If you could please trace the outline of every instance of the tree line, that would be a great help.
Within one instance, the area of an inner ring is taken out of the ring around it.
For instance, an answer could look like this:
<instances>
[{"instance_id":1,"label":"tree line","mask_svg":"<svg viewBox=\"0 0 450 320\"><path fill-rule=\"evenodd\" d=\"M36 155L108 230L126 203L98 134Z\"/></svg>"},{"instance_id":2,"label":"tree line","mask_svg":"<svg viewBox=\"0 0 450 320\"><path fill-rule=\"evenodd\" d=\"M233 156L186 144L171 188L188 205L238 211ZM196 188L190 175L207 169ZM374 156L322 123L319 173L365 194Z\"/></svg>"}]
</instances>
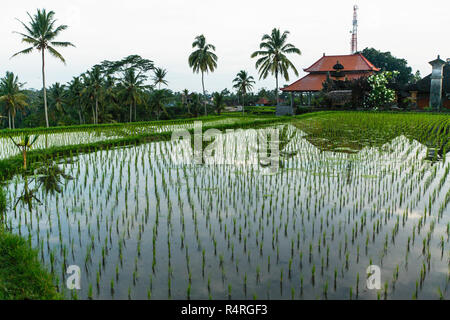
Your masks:
<instances>
[{"instance_id":1,"label":"tree line","mask_svg":"<svg viewBox=\"0 0 450 320\"><path fill-rule=\"evenodd\" d=\"M64 57L56 48L76 47L73 43L56 39L67 29L67 25L56 25L55 12L39 8L34 15L28 13L29 23L19 21L24 29L16 34L20 34L22 43L28 44L26 48L16 53L12 57L37 51L41 55L42 77L42 91L25 90L17 75L7 72L0 82L0 104L4 127L15 128L18 122L19 126L63 125L92 123L119 122L169 118L181 115L193 116L206 115L210 112L220 113L228 104L254 104L263 98L271 104L278 104L280 100L278 82L280 75L289 81L289 68L298 76L296 68L286 56L291 53L300 54L300 50L293 45L287 42L288 31L283 32L274 28L270 34L266 34L262 37L259 49L250 56L257 59L255 66L259 70L260 79L264 79L271 75L275 76L276 84L274 91L262 89L256 94L251 92L255 83L255 79L244 70L239 71L232 83L235 93L231 93L228 89L208 95L205 86L205 74L216 71L218 59L215 46L207 42L204 35L197 36L192 44L193 51L188 58L188 62L194 73L201 73L202 94L190 93L186 90L182 92L173 92L166 88L160 88L168 85L166 78L167 70L155 66L153 61L136 55L131 55L118 61L104 61L65 84L55 83L47 88L45 74L46 53L66 64Z\"/></svg>"}]
</instances>

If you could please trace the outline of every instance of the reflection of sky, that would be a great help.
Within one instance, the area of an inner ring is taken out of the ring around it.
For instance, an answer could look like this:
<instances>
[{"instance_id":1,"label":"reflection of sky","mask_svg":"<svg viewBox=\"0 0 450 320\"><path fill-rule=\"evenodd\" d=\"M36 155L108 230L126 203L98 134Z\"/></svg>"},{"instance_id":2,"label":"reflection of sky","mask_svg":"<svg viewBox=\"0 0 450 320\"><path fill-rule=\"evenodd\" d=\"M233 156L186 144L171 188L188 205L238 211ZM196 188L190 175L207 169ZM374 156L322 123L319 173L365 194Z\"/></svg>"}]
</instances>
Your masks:
<instances>
[{"instance_id":1,"label":"reflection of sky","mask_svg":"<svg viewBox=\"0 0 450 320\"><path fill-rule=\"evenodd\" d=\"M95 284L97 267L101 261L101 252L106 237L108 252L106 264L101 274L99 297L110 298L110 281L115 277L115 267L119 264L120 276L116 286L116 298L126 298L130 286L134 298L146 298L150 274L154 285L153 298L167 298L168 256L167 241L171 241L173 298L184 299L187 285L186 250L188 246L193 279L192 296L207 299L206 280L211 276L213 298L226 298L227 284L233 285L233 298L245 298L241 288L244 271L248 276L248 299L254 292L261 298L290 298L290 288L295 287L297 296L300 277L304 278L303 298L314 299L321 296L325 280L330 286L329 298L348 299L349 288L355 285L356 272L361 275L360 298L376 299L376 292L364 290L364 274L370 260L381 267L383 283L389 281L389 297L410 299L424 259L421 249L432 220L437 221L430 243L431 267L418 298L437 298L437 286L445 287L448 252L441 258L439 245L440 235L447 239L445 227L450 222L447 208L441 219L437 220L437 209L443 205L450 181L445 181L441 189L437 189L450 159L431 165L423 159L427 148L400 136L381 148L365 148L356 154L321 151L298 134L286 147L288 151L299 150L298 154L282 160L283 166L275 175L267 176L251 163L236 165L182 165L172 162L171 154L187 157L188 145L179 144L184 148L176 149L177 143L166 141L80 155L75 162L61 165L76 179L68 181L63 193L56 195L37 194L44 202L31 215L20 205L16 213L11 209L7 215L14 231L27 237L30 233L34 247L43 246L45 265L49 264L48 252L54 252L59 276L63 259L60 248L68 249L68 264L83 264L92 241L95 245L79 297L86 298L88 283ZM436 195L431 215L418 235L417 223L434 191ZM247 149L246 142L230 134L222 137L238 144L229 152L236 157ZM9 184L9 195L12 199L21 192L23 185L20 179ZM415 243L411 248L406 266L406 243L416 225ZM398 263L400 272L395 292L391 288L391 278ZM329 246L329 266L321 276L322 259L326 253ZM226 279L223 283L218 255L224 255ZM206 251L206 277L201 275L202 249ZM123 267L118 261L118 244L124 242ZM344 243L348 240L350 266L346 271ZM400 230L393 244L390 238L398 217ZM238 240L240 227L247 240L248 252L243 252L243 241ZM336 291L331 290L334 268L339 273ZM137 259L139 278L135 286L131 280ZM155 273L151 271L153 246L158 261ZM157 240L153 243L156 214L160 218ZM142 255L138 258L136 249L140 233L142 238ZM310 280L312 265L316 268L316 285L312 286ZM235 258L239 260L239 273L230 257L233 244ZM261 270L261 284L255 283L255 270L259 266ZM290 258L293 262L292 278L286 276ZM325 233L326 243L318 253L318 239L323 239ZM279 283L281 269L285 276L282 293ZM380 232L373 236L373 226L380 221ZM403 227L402 216L408 207L409 215ZM352 229L358 230L358 236L352 244ZM307 253L311 243L313 250L311 264ZM387 252L383 252L386 234L389 242ZM271 258L271 271L266 268L269 254ZM181 248L180 235L184 235L185 247ZM214 254L213 240L217 240L217 255ZM262 256L256 241L263 244ZM300 264L299 250L303 253L302 268ZM366 254L364 245L368 235L369 240ZM292 240L296 244L291 258ZM274 247L271 241L278 234ZM403 204L398 202L403 192ZM367 222L361 230L361 220ZM61 241L59 237L59 222L61 226ZM360 258L355 256L360 247Z\"/></svg>"}]
</instances>

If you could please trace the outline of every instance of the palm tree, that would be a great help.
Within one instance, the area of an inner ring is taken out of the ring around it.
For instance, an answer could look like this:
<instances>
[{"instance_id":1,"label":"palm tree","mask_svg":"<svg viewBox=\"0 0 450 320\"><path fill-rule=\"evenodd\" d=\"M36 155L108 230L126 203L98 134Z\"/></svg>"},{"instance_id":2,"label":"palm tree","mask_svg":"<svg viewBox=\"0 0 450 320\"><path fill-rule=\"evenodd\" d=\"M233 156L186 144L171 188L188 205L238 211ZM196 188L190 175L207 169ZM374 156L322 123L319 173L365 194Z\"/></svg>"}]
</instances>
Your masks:
<instances>
[{"instance_id":1,"label":"palm tree","mask_svg":"<svg viewBox=\"0 0 450 320\"><path fill-rule=\"evenodd\" d=\"M157 120L159 120L162 113L165 113L168 117L168 114L165 108L165 104L168 98L168 94L167 90L163 89L161 90L155 90L150 94L149 99L149 104L153 112L155 112L157 116Z\"/></svg>"},{"instance_id":2,"label":"palm tree","mask_svg":"<svg viewBox=\"0 0 450 320\"><path fill-rule=\"evenodd\" d=\"M260 78L266 79L269 74L275 75L276 81L276 93L277 107L279 104L279 95L278 76L280 75L284 77L286 81L289 81L289 76L288 72L291 67L297 77L298 76L298 72L292 62L287 58L286 54L294 53L299 55L301 54L300 50L291 44L286 42L289 31L284 31L282 35L279 29L274 28L271 33L271 35L266 34L262 37L260 45L260 50L254 52L251 56L253 58L260 56L255 65L258 70L259 67Z\"/></svg>"},{"instance_id":3,"label":"palm tree","mask_svg":"<svg viewBox=\"0 0 450 320\"><path fill-rule=\"evenodd\" d=\"M167 74L167 70L166 70L162 68L155 68L154 71L154 75L153 80L155 85L158 85L158 89L160 89L161 84L167 85L168 84L167 80L163 79L165 78Z\"/></svg>"},{"instance_id":4,"label":"palm tree","mask_svg":"<svg viewBox=\"0 0 450 320\"><path fill-rule=\"evenodd\" d=\"M213 95L213 102L214 108L218 114L219 116L225 105L224 100L224 95L223 93L215 92Z\"/></svg>"},{"instance_id":5,"label":"palm tree","mask_svg":"<svg viewBox=\"0 0 450 320\"><path fill-rule=\"evenodd\" d=\"M136 115L136 107L137 103L141 103L143 100L143 94L145 89L149 88L149 85L144 85L145 77L140 73L136 73L134 68L130 68L125 71L124 79L122 79L121 88L119 93L130 106L130 122L132 122L132 111L134 106L135 116L135 122L137 118Z\"/></svg>"},{"instance_id":6,"label":"palm tree","mask_svg":"<svg viewBox=\"0 0 450 320\"><path fill-rule=\"evenodd\" d=\"M38 139L39 135L35 135L34 138L33 138L27 134L26 134L22 136L20 141L16 142L11 136L9 136L12 141L17 148L22 152L23 158L23 169L27 171L27 154L28 152L32 147L36 141Z\"/></svg>"},{"instance_id":7,"label":"palm tree","mask_svg":"<svg viewBox=\"0 0 450 320\"><path fill-rule=\"evenodd\" d=\"M83 123L82 112L83 114L82 99L83 89L83 85L80 79L80 77L74 77L72 81L69 83L68 90L68 95L70 102L72 106L77 105L76 109L79 116L79 120L81 125Z\"/></svg>"},{"instance_id":8,"label":"palm tree","mask_svg":"<svg viewBox=\"0 0 450 320\"><path fill-rule=\"evenodd\" d=\"M54 106L55 111L59 113L65 113L64 106L67 102L66 100L67 98L67 93L65 90L65 85L61 85L61 84L57 82L51 86L49 89L49 97L51 102Z\"/></svg>"},{"instance_id":9,"label":"palm tree","mask_svg":"<svg viewBox=\"0 0 450 320\"><path fill-rule=\"evenodd\" d=\"M122 115L121 108L118 108L118 95L117 84L116 86L117 79L111 75L107 75L105 80L104 83L104 96L103 100L105 107L111 112L107 112L106 111L105 116L107 116L112 119L111 111L116 114L117 114L120 119Z\"/></svg>"},{"instance_id":10,"label":"palm tree","mask_svg":"<svg viewBox=\"0 0 450 320\"><path fill-rule=\"evenodd\" d=\"M190 114L190 105L188 99L189 101L189 91L188 89L184 89L182 92L182 103L187 109L188 114Z\"/></svg>"},{"instance_id":11,"label":"palm tree","mask_svg":"<svg viewBox=\"0 0 450 320\"><path fill-rule=\"evenodd\" d=\"M189 65L195 73L201 72L202 77L202 81L203 95L205 99L204 104L205 115L207 115L206 104L206 96L204 82L204 73L209 71L213 72L217 67L217 62L218 56L212 51L215 51L215 46L211 44L207 44L203 34L196 37L194 42L192 43L192 47L198 49L191 53L188 60Z\"/></svg>"},{"instance_id":12,"label":"palm tree","mask_svg":"<svg viewBox=\"0 0 450 320\"><path fill-rule=\"evenodd\" d=\"M29 54L35 49L41 52L42 62L42 75L44 99L44 106L46 122L46 126L49 127L46 90L45 79L45 50L49 51L51 55L63 62L65 65L65 60L63 57L54 47L63 47L74 46L71 42L66 42L54 41L61 31L67 30L67 25L54 26L56 21L54 18L55 13L52 11L47 12L45 9L37 9L37 13L32 17L27 11L30 21L28 25L19 20L25 29L27 33L15 32L22 36L22 41L32 46L16 53L12 57L22 54Z\"/></svg>"},{"instance_id":13,"label":"palm tree","mask_svg":"<svg viewBox=\"0 0 450 320\"><path fill-rule=\"evenodd\" d=\"M190 96L190 101L188 101L189 109L190 110L192 110L196 118L197 116L198 118L200 111L201 105L200 98L200 94L194 93L193 92Z\"/></svg>"},{"instance_id":14,"label":"palm tree","mask_svg":"<svg viewBox=\"0 0 450 320\"><path fill-rule=\"evenodd\" d=\"M9 127L15 129L15 118L17 109L23 109L27 104L27 98L25 94L21 91L23 84L18 82L18 77L11 72L6 72L6 76L0 80L0 103L4 105L6 110L8 111Z\"/></svg>"},{"instance_id":15,"label":"palm tree","mask_svg":"<svg viewBox=\"0 0 450 320\"><path fill-rule=\"evenodd\" d=\"M93 124L98 124L98 117L99 101L100 101L103 89L103 79L100 68L99 66L94 66L91 70L82 75L84 86L83 92L87 97L89 101L95 101L95 108L92 104L93 120Z\"/></svg>"},{"instance_id":16,"label":"palm tree","mask_svg":"<svg viewBox=\"0 0 450 320\"><path fill-rule=\"evenodd\" d=\"M244 99L247 92L251 91L252 88L255 83L253 76L249 76L247 72L243 70L241 70L237 75L233 82L234 83L233 88L238 89L236 90L242 94L243 108L242 112L244 113L245 100Z\"/></svg>"}]
</instances>

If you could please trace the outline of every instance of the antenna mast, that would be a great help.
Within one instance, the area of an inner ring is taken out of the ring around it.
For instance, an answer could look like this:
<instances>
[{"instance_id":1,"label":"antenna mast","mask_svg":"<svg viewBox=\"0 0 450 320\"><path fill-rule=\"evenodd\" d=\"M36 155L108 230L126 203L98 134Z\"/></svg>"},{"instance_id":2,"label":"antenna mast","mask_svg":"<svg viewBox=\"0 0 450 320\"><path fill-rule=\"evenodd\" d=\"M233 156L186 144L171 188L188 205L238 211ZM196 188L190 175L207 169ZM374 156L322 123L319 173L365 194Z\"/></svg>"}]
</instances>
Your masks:
<instances>
[{"instance_id":1,"label":"antenna mast","mask_svg":"<svg viewBox=\"0 0 450 320\"><path fill-rule=\"evenodd\" d=\"M357 14L358 7L359 6L355 5L353 7L353 28L351 32L351 54L353 54L357 52L357 29L358 25Z\"/></svg>"}]
</instances>

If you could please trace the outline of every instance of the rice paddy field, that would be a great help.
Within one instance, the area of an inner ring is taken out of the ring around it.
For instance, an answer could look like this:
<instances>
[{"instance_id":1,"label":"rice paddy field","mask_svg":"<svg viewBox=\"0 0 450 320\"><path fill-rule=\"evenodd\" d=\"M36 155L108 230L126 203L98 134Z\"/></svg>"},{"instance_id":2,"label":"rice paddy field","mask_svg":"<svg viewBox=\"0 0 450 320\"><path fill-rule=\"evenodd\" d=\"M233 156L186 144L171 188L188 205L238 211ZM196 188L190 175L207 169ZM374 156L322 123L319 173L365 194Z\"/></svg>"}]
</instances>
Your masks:
<instances>
[{"instance_id":1,"label":"rice paddy field","mask_svg":"<svg viewBox=\"0 0 450 320\"><path fill-rule=\"evenodd\" d=\"M91 143L135 135L166 132L181 129L189 129L193 128L194 120L184 120L178 121L162 121L146 123L132 123L125 125L100 126L95 128L85 129L71 129L67 126L65 130L46 130L41 139L37 140L34 149L40 149L63 146ZM2 147L0 150L0 159L5 159L11 157L20 153L13 143L9 138L10 134L7 129L0 132L0 144ZM244 118L236 117L220 118L212 116L205 119L199 119L205 124L215 126L240 123L247 120ZM12 137L20 137L22 133L20 131L12 135ZM28 129L25 130L28 134L38 133ZM263 118L252 117L251 120L260 120Z\"/></svg>"},{"instance_id":2,"label":"rice paddy field","mask_svg":"<svg viewBox=\"0 0 450 320\"><path fill-rule=\"evenodd\" d=\"M225 133L215 139L220 147L209 161L199 164L192 161L192 144L184 141L157 141L83 153L74 153L72 157L47 160L45 174L39 169L29 176L17 175L5 185L9 206L5 223L13 232L22 236L38 249L43 264L56 275L58 288L67 298L80 299L444 299L450 298L450 141L450 116L446 115L337 112L302 118ZM280 159L275 173L259 160L258 136L279 132ZM112 129L107 133L80 132L58 133L49 138L54 145L75 144L79 141L121 136L121 130ZM68 265L79 265L82 271L81 289L69 291L65 285ZM368 265L378 265L381 271L381 288L370 291L366 285ZM175 127L161 125L135 128L140 131L173 131ZM5 158L16 153L12 146L2 140L0 155ZM224 125L238 120L225 118L216 123ZM191 128L189 123L177 126Z\"/></svg>"}]
</instances>

